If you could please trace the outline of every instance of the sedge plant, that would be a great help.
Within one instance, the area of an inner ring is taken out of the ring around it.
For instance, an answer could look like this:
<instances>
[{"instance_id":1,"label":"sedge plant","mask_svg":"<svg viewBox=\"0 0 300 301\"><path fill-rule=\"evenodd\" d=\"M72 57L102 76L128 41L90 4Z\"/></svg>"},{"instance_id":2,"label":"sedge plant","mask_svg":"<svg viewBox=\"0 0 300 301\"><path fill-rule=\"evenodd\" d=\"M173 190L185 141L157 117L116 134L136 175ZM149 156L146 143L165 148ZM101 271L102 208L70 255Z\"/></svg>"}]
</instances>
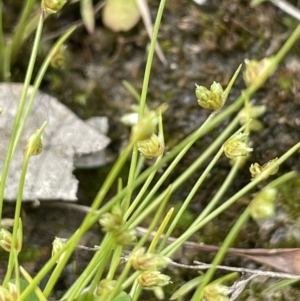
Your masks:
<instances>
[{"instance_id":1,"label":"sedge plant","mask_svg":"<svg viewBox=\"0 0 300 301\"><path fill-rule=\"evenodd\" d=\"M130 300L139 300L143 289L151 290L156 298L164 299L164 287L172 284L172 274L163 268L172 263L172 255L197 231L234 204L243 196L253 191L259 183L276 173L279 166L300 148L300 141L279 158L272 158L262 166L255 164L249 168L253 179L249 183L220 205L220 201L238 174L240 169L246 166L245 159L250 152L255 151L248 145L251 138L251 119L256 117L249 102L251 97L273 73L280 62L300 36L300 26L297 27L275 56L261 61L246 61L244 77L247 87L230 106L226 102L231 89L240 73L241 66L238 67L228 86L224 88L218 83L213 82L210 89L197 85L195 92L199 105L199 111L205 109L213 111L203 124L177 145L165 153L163 114L167 107L163 104L155 110L146 110L146 103L148 87L151 82L151 69L157 38L166 0L161 0L158 9L144 75L142 91L136 97L139 101L138 121L132 128L130 139L109 173L78 230L65 241L59 238L54 239L52 256L35 276L29 274L19 263L18 256L22 249L22 220L20 214L22 202L22 193L26 180L26 171L32 155L43 155L42 133L48 120L29 139L24 152L24 162L20 182L12 233L6 229L0 230L0 246L10 254L5 277L0 289L0 294L3 300L48 300L70 257L76 249L82 236L96 223L100 224L104 233L90 261L83 272L62 296L61 300L103 300L107 301ZM172 297L182 298L189 289L195 289L191 300L228 300L228 291L223 283L234 278L237 274L230 274L225 277L212 281L216 267L220 262L241 228L249 218L260 218L266 214L271 215L276 193L276 188L295 176L295 173L288 173L264 186L259 194L240 216L228 235L212 263L211 267L205 275L193 279L187 290L179 289ZM2 219L2 212L6 179L13 154L20 137L36 92L51 60L75 28L71 29L63 35L53 47L41 68L34 83L34 91L30 100L26 99L41 38L44 19L47 14L52 13L55 8L46 6L46 0L42 5L31 56L22 94L1 176L0 191L0 215ZM204 210L183 233L170 244L168 240L197 192L210 172L224 154L232 163L232 167L220 188ZM205 135L230 116L231 121L213 143L165 189L161 189L182 159L197 140ZM201 174L183 202L180 210L175 214L173 207L166 212L166 205L170 202L173 193L189 179L210 157L214 157ZM154 216L145 234L140 238L136 229L145 218ZM130 156L130 168L126 182L119 178L120 170ZM118 187L117 193L103 204L108 192L114 186ZM141 168L144 160L151 158L155 162L149 167ZM163 166L167 166L156 182L154 180L157 173ZM39 283L49 274L45 287L40 287ZM155 229L156 233L149 245L149 237ZM244 123L240 125L242 114Z\"/></svg>"}]
</instances>

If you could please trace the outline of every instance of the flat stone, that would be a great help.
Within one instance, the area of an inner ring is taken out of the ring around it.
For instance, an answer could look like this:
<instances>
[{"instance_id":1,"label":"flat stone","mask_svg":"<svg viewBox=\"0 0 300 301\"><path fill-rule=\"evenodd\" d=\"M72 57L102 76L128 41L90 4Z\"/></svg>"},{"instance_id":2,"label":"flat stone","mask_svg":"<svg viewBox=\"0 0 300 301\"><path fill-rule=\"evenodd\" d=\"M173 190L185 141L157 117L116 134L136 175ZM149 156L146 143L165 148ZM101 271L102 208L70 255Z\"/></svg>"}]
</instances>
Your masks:
<instances>
[{"instance_id":1,"label":"flat stone","mask_svg":"<svg viewBox=\"0 0 300 301\"><path fill-rule=\"evenodd\" d=\"M48 122L43 135L44 148L41 154L31 157L26 177L25 187L23 193L23 200L33 200L37 199L42 200L77 200L76 195L78 182L72 173L74 166L74 157L80 156L101 151L106 148L110 141L108 137L100 133L80 119L70 110L55 98L39 91L36 96L28 119L24 130L12 160L6 184L5 193L5 199L14 201L17 196L21 172L24 158L23 153L27 139L46 121ZM22 84L8 83L0 83L0 107L3 111L0 117L0 169L2 169L17 109L23 86ZM29 91L33 91L31 87Z\"/></svg>"}]
</instances>

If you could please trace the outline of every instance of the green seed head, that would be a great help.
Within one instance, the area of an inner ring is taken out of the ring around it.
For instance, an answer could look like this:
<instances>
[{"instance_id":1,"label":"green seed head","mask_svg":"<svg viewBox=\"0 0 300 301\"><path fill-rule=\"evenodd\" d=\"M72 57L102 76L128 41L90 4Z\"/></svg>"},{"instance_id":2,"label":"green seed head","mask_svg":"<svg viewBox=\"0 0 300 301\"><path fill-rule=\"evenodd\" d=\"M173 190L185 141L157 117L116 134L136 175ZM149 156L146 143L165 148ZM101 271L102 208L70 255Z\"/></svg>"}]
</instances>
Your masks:
<instances>
[{"instance_id":1,"label":"green seed head","mask_svg":"<svg viewBox=\"0 0 300 301\"><path fill-rule=\"evenodd\" d=\"M105 232L111 232L119 230L123 223L123 213L120 207L118 206L114 206L111 211L112 212L103 214L99 220L99 222Z\"/></svg>"},{"instance_id":2,"label":"green seed head","mask_svg":"<svg viewBox=\"0 0 300 301\"><path fill-rule=\"evenodd\" d=\"M62 69L65 67L66 63L66 45L62 45L56 52L52 53L52 55L50 63L53 68L58 69Z\"/></svg>"},{"instance_id":3,"label":"green seed head","mask_svg":"<svg viewBox=\"0 0 300 301\"><path fill-rule=\"evenodd\" d=\"M5 251L10 252L11 248L12 240L12 233L7 230L3 228L1 229L0 230L0 245Z\"/></svg>"},{"instance_id":4,"label":"green seed head","mask_svg":"<svg viewBox=\"0 0 300 301\"><path fill-rule=\"evenodd\" d=\"M196 83L196 87L195 92L198 102L199 105L205 109L218 110L222 108L224 104L224 95L222 86L219 83L213 82L209 91L205 86L198 86Z\"/></svg>"},{"instance_id":5,"label":"green seed head","mask_svg":"<svg viewBox=\"0 0 300 301\"><path fill-rule=\"evenodd\" d=\"M152 289L156 287L162 287L167 285L171 283L170 279L172 279L170 277L160 272L155 270L153 271L149 270L151 271L145 271L138 277L138 281L142 288L147 289Z\"/></svg>"},{"instance_id":6,"label":"green seed head","mask_svg":"<svg viewBox=\"0 0 300 301\"><path fill-rule=\"evenodd\" d=\"M227 286L220 284L216 284L214 285L208 285L204 288L203 292L204 294L205 300L210 301L228 301L230 300L228 296L227 296L230 292L229 288Z\"/></svg>"},{"instance_id":7,"label":"green seed head","mask_svg":"<svg viewBox=\"0 0 300 301\"><path fill-rule=\"evenodd\" d=\"M138 144L138 149L139 151L145 158L150 159L161 156L163 154L164 150L164 143L162 138L157 136L156 134L152 134L151 138L146 140L139 141Z\"/></svg>"},{"instance_id":8,"label":"green seed head","mask_svg":"<svg viewBox=\"0 0 300 301\"><path fill-rule=\"evenodd\" d=\"M8 289L11 295L13 296L14 300L18 300L19 294L18 289L15 283L9 282L8 285Z\"/></svg>"},{"instance_id":9,"label":"green seed head","mask_svg":"<svg viewBox=\"0 0 300 301\"><path fill-rule=\"evenodd\" d=\"M107 295L113 291L116 285L117 281L115 280L114 280L105 279L101 280L95 292L97 296L106 295Z\"/></svg>"},{"instance_id":10,"label":"green seed head","mask_svg":"<svg viewBox=\"0 0 300 301\"><path fill-rule=\"evenodd\" d=\"M0 286L0 300L3 301L14 301L16 300L9 290L2 286Z\"/></svg>"},{"instance_id":11,"label":"green seed head","mask_svg":"<svg viewBox=\"0 0 300 301\"><path fill-rule=\"evenodd\" d=\"M246 144L247 137L248 135L244 133L239 133L234 136L228 139L224 144L224 150L225 154L229 159L233 159L240 156L245 156L250 155L248 154L254 150Z\"/></svg>"},{"instance_id":12,"label":"green seed head","mask_svg":"<svg viewBox=\"0 0 300 301\"><path fill-rule=\"evenodd\" d=\"M150 270L157 270L166 266L170 262L169 258L158 254L148 253L145 252L145 248L141 248L132 253L129 260L133 267L137 270L143 270L141 271Z\"/></svg>"},{"instance_id":13,"label":"green seed head","mask_svg":"<svg viewBox=\"0 0 300 301\"><path fill-rule=\"evenodd\" d=\"M43 139L42 134L44 130L47 123L45 121L41 128L37 130L34 134L31 135L27 141L24 151L24 156L26 157L30 157L34 155L37 155L41 153L43 148Z\"/></svg>"},{"instance_id":14,"label":"green seed head","mask_svg":"<svg viewBox=\"0 0 300 301\"><path fill-rule=\"evenodd\" d=\"M271 217L274 215L275 211L275 202L277 195L277 190L273 188L265 188L255 196L250 205L250 213L253 219L256 220L260 220Z\"/></svg>"},{"instance_id":15,"label":"green seed head","mask_svg":"<svg viewBox=\"0 0 300 301\"><path fill-rule=\"evenodd\" d=\"M65 241L62 238L56 237L53 242L52 245L52 257L56 255L64 246L65 245ZM61 260L62 260L64 253L63 253L56 262L57 263Z\"/></svg>"},{"instance_id":16,"label":"green seed head","mask_svg":"<svg viewBox=\"0 0 300 301\"><path fill-rule=\"evenodd\" d=\"M42 4L42 8L45 12L47 14L52 14L56 13L61 10L64 5L66 4L67 0L43 0Z\"/></svg>"},{"instance_id":17,"label":"green seed head","mask_svg":"<svg viewBox=\"0 0 300 301\"><path fill-rule=\"evenodd\" d=\"M260 177L261 177L262 180L266 179L271 175L273 175L277 173L279 168L280 167L275 164L278 159L279 158L274 158L276 159L271 160L263 165L262 166L257 163L252 164L249 169L250 172L253 180L254 179Z\"/></svg>"}]
</instances>

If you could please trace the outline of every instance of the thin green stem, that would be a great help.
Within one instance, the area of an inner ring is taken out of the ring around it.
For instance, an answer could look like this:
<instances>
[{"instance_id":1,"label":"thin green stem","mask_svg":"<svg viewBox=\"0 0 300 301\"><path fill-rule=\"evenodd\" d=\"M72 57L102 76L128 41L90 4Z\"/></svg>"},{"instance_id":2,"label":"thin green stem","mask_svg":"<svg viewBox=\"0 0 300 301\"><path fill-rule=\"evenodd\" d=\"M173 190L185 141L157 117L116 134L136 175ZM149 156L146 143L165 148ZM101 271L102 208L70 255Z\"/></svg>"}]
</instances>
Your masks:
<instances>
[{"instance_id":1,"label":"thin green stem","mask_svg":"<svg viewBox=\"0 0 300 301\"><path fill-rule=\"evenodd\" d=\"M125 281L125 279L127 283L127 278L131 268L131 264L128 262L127 262L121 273L120 277L119 277L116 285L113 292L108 296L107 297L103 296L99 301L113 301L115 297L120 291L124 286ZM134 281L139 273L140 272L137 272L130 276L130 278L133 282Z\"/></svg>"},{"instance_id":2,"label":"thin green stem","mask_svg":"<svg viewBox=\"0 0 300 301\"><path fill-rule=\"evenodd\" d=\"M24 279L30 284L31 284L33 280L29 274L27 272L21 265L20 267L20 271ZM35 293L38 298L39 301L47 301L39 287L37 286L34 290Z\"/></svg>"},{"instance_id":3,"label":"thin green stem","mask_svg":"<svg viewBox=\"0 0 300 301\"><path fill-rule=\"evenodd\" d=\"M167 226L171 218L174 211L174 207L172 207L167 213L162 222L151 242L150 247L149 245L148 251L149 253L154 252L157 245ZM158 250L155 252L159 254L160 252L159 248ZM167 196L170 197L170 196L171 195Z\"/></svg>"},{"instance_id":4,"label":"thin green stem","mask_svg":"<svg viewBox=\"0 0 300 301\"><path fill-rule=\"evenodd\" d=\"M37 55L39 45L41 38L42 31L43 25L43 12L41 12L38 26L35 38L31 55L25 78L24 85L18 108L15 119L11 136L2 172L1 180L0 185L0 220L2 216L3 203L4 191L7 177L10 164L12 157L12 153L19 125L23 111L24 106L26 101L27 94L33 71Z\"/></svg>"},{"instance_id":5,"label":"thin green stem","mask_svg":"<svg viewBox=\"0 0 300 301\"><path fill-rule=\"evenodd\" d=\"M216 269L216 267L222 260L226 254L227 250L231 245L241 229L248 219L250 215L250 211L249 207L247 207L242 214L241 214L236 222L223 242L221 247L215 257L212 263L212 267L207 271L203 279L194 294L191 300L191 301L195 301L200 300L202 295L203 289L209 282L213 275Z\"/></svg>"},{"instance_id":6,"label":"thin green stem","mask_svg":"<svg viewBox=\"0 0 300 301\"><path fill-rule=\"evenodd\" d=\"M42 81L52 59L56 54L59 50L63 44L74 31L75 31L76 27L72 26L63 36L61 36L51 49L48 54L41 67L38 73L33 85L33 89L30 94L30 98L26 102L26 107L23 115L22 116L17 132L14 145L12 152L12 157L14 153L21 136L32 107L34 101L39 88Z\"/></svg>"},{"instance_id":7,"label":"thin green stem","mask_svg":"<svg viewBox=\"0 0 300 301\"><path fill-rule=\"evenodd\" d=\"M199 178L189 193L187 197L181 206L180 209L176 215L169 228L166 234L159 247L159 252L162 250L166 243L168 238L170 237L172 233L179 221L182 215L193 198L196 193L199 189L203 182L206 178L208 174L212 169L215 165L223 153L223 145L218 152L210 162L209 164Z\"/></svg>"},{"instance_id":8,"label":"thin green stem","mask_svg":"<svg viewBox=\"0 0 300 301\"><path fill-rule=\"evenodd\" d=\"M107 235L103 238L99 251L97 251L81 275L76 280L68 290L65 294L62 299L65 300L65 299L72 300L76 299L79 297L83 290L88 284L94 276L98 269L99 264L103 255L102 256L103 249L107 244L108 237Z\"/></svg>"},{"instance_id":9,"label":"thin green stem","mask_svg":"<svg viewBox=\"0 0 300 301\"><path fill-rule=\"evenodd\" d=\"M161 0L156 18L152 37L149 52L147 57L147 61L144 75L143 82L141 97L139 105L139 120L144 114L146 104L146 100L148 89L153 59L155 51L155 47L157 39L159 29L161 21L166 0ZM129 173L127 186L132 187L132 184L135 178L138 154L139 154L136 145L133 149L131 160L130 169ZM124 203L124 207L125 211L129 208L131 199L132 192L133 191L129 189L125 197Z\"/></svg>"},{"instance_id":10,"label":"thin green stem","mask_svg":"<svg viewBox=\"0 0 300 301\"><path fill-rule=\"evenodd\" d=\"M68 260L75 248L83 234L98 220L100 215L107 211L120 197L110 201L110 203L106 205L98 212L97 219L93 218L96 210L100 205L114 181L119 173L127 158L132 148L132 144L129 144L122 153L117 160L114 166L109 174L106 179L98 193L91 207L90 212L86 216L80 227L69 240L59 253L50 259L36 276L33 280L31 284L25 289L19 298L19 301L23 301L27 297L34 287L34 285L37 285L53 266L56 262L56 261L63 252L65 252L64 256L55 269L62 271ZM49 280L50 284L46 291L51 291L57 279L51 276ZM124 193L127 191L123 189Z\"/></svg>"},{"instance_id":11,"label":"thin green stem","mask_svg":"<svg viewBox=\"0 0 300 301\"><path fill-rule=\"evenodd\" d=\"M146 181L143 186L140 190L138 194L125 213L125 220L129 219L128 218L136 208L147 190L151 183L157 171L156 169L147 177ZM160 109L159 118L159 132L158 134L160 138L164 141L163 125L162 118L162 113ZM157 158L157 159L154 165L157 165L160 160L161 160L162 156L162 155ZM138 174L140 174L139 169L136 169L135 180ZM141 155L141 159L140 161L144 162L144 159Z\"/></svg>"},{"instance_id":12,"label":"thin green stem","mask_svg":"<svg viewBox=\"0 0 300 301\"><path fill-rule=\"evenodd\" d=\"M128 278L124 280L122 287L124 289L125 289L131 286L132 284L132 290L133 292L138 285L135 281L137 278L141 273L141 271L137 271L135 272L129 276L128 277Z\"/></svg>"},{"instance_id":13,"label":"thin green stem","mask_svg":"<svg viewBox=\"0 0 300 301\"><path fill-rule=\"evenodd\" d=\"M192 144L203 136L215 127L226 118L233 112L237 110L241 105L243 101L243 97L241 95L232 105L211 120L211 122L204 127L198 129L178 144L168 153L155 165L151 166L146 170L136 179L132 185L135 188L142 184L148 177L153 171L158 169L171 160L189 144L193 145ZM109 201L113 203L122 198L130 187L126 187L120 192ZM231 129L228 134L233 130ZM236 123L234 126L238 125ZM250 94L250 90L245 90L249 91Z\"/></svg>"},{"instance_id":14,"label":"thin green stem","mask_svg":"<svg viewBox=\"0 0 300 301\"><path fill-rule=\"evenodd\" d=\"M127 192L142 184L150 173L171 160L185 147L187 143L194 142L215 127L232 113L236 111L243 104L243 96L240 96L236 102L218 115L207 125L199 131L196 131L183 141L176 146L167 154L162 159L157 166L152 166L135 179L136 180L127 187L122 190L119 194L110 200L109 204L103 206L100 211L96 212L102 202L104 197L111 186L118 170L114 169L110 177L101 188L93 204L91 212L84 221L81 228L75 233L67 244L62 252L66 252L67 255L61 265L64 266L69 256L73 251L81 236L97 219L99 215L107 210L118 200L126 195ZM54 259L52 258L35 278L31 284L25 290L18 300L23 301L28 294L32 289L45 275L53 265ZM227 208L226 206L220 206L219 208L205 218L201 223L206 222ZM260 87L257 85L248 88L245 92L248 98ZM130 265L126 265L122 274L123 276L122 281L124 281L130 268ZM255 180L251 184L253 188L260 180ZM247 189L243 190L240 194L241 195L252 188L247 186ZM144 91L144 99L146 99L147 91ZM122 162L118 162L118 166L122 165ZM227 206L230 206L231 202L227 202ZM145 110L141 108L141 113ZM231 198L229 201L234 202ZM130 145L131 149L134 146ZM143 106L145 106L144 102ZM1 185L3 185L2 181ZM170 253L171 249L169 249ZM3 192L2 197L3 199Z\"/></svg>"},{"instance_id":15,"label":"thin green stem","mask_svg":"<svg viewBox=\"0 0 300 301\"><path fill-rule=\"evenodd\" d=\"M23 4L25 4L20 18L17 24L17 26L14 35L12 39L11 54L10 56L13 61L15 57L18 51L19 51L23 41L24 28L26 27L26 24L28 21L29 14L32 13L34 4L35 4L36 0L28 0Z\"/></svg>"},{"instance_id":16,"label":"thin green stem","mask_svg":"<svg viewBox=\"0 0 300 301\"><path fill-rule=\"evenodd\" d=\"M144 167L145 159L143 156L139 156L137 164L135 173L134 178L135 179L140 175L143 168Z\"/></svg>"},{"instance_id":17,"label":"thin green stem","mask_svg":"<svg viewBox=\"0 0 300 301\"><path fill-rule=\"evenodd\" d=\"M213 198L201 213L193 223L193 225L195 225L199 223L202 219L208 215L217 204L221 198L230 186L234 179L240 167L239 159L238 158L237 160L231 169L225 180L221 186L217 191ZM244 160L244 158L239 158L242 160Z\"/></svg>"},{"instance_id":18,"label":"thin green stem","mask_svg":"<svg viewBox=\"0 0 300 301\"><path fill-rule=\"evenodd\" d=\"M157 38L160 25L166 1L167 0L161 0L159 6L154 26L151 42L147 59L143 81L143 83L141 97L139 109L139 117L143 116L146 104L146 100L148 89L151 71L153 59L155 51L155 46L157 42Z\"/></svg>"},{"instance_id":19,"label":"thin green stem","mask_svg":"<svg viewBox=\"0 0 300 301\"><path fill-rule=\"evenodd\" d=\"M17 245L21 243L16 240L18 239L17 235L19 228L20 225L19 220L21 211L23 192L24 187L25 183L25 179L28 167L30 157L25 156L23 163L19 186L18 193L17 201L16 204L14 218L14 224L12 238L12 242L10 254L9 256L7 272L4 280L3 285L6 286L11 279L12 273L14 268L15 260L15 254Z\"/></svg>"},{"instance_id":20,"label":"thin green stem","mask_svg":"<svg viewBox=\"0 0 300 301\"><path fill-rule=\"evenodd\" d=\"M140 294L142 289L141 287L136 280L135 280L132 286L132 288L129 294L131 298L131 301L135 301L139 299L138 298Z\"/></svg>"},{"instance_id":21,"label":"thin green stem","mask_svg":"<svg viewBox=\"0 0 300 301\"><path fill-rule=\"evenodd\" d=\"M64 265L60 265L58 263L51 275L43 291L44 297L48 297L62 272ZM110 254L110 252L105 252L97 251L94 257L96 259L91 261L98 266L96 271L97 273L99 268L102 272L105 264L106 264L106 260L102 261L102 259ZM75 295L78 294L78 290L83 288L82 287L82 283L85 283L86 278L81 275L80 279L81 280L77 282L77 284L75 288L71 293L71 295ZM95 265L91 265L91 262L88 267L90 267L84 271L84 276L88 275L88 272L92 273L95 269ZM103 243L104 247L106 246L106 243ZM64 254L63 259L62 257L62 261L66 255ZM107 240L104 241L107 242Z\"/></svg>"},{"instance_id":22,"label":"thin green stem","mask_svg":"<svg viewBox=\"0 0 300 301\"><path fill-rule=\"evenodd\" d=\"M115 250L110 264L108 273L106 278L113 281L115 273L120 264L120 259L122 255L123 247L121 246L117 246Z\"/></svg>"},{"instance_id":23,"label":"thin green stem","mask_svg":"<svg viewBox=\"0 0 300 301\"><path fill-rule=\"evenodd\" d=\"M111 257L114 247L116 247L116 244L115 244L111 235L108 235L107 244L104 246L101 245L102 250L103 251L99 253L102 253L101 261L99 261L99 263L97 271L93 279L90 287L89 290L90 293L93 294L97 287L104 272L105 267L106 267L108 262Z\"/></svg>"},{"instance_id":24,"label":"thin green stem","mask_svg":"<svg viewBox=\"0 0 300 301\"><path fill-rule=\"evenodd\" d=\"M152 181L156 173L156 170L155 170L147 177L146 181L140 190L138 194L130 206L125 213L125 220L127 220L131 215L137 207L139 203L146 192ZM156 161L155 166L159 162L159 161L160 160ZM140 207L140 206L138 207L139 209Z\"/></svg>"},{"instance_id":25,"label":"thin green stem","mask_svg":"<svg viewBox=\"0 0 300 301\"><path fill-rule=\"evenodd\" d=\"M129 144L124 151L117 160L111 171L105 180L94 201L91 207L91 210L86 216L77 232L75 233L70 246L67 250L63 258L56 267L56 275L52 274L48 282L47 287L47 294L50 293L54 285L58 279L59 272L61 273L68 259L71 255L77 244L82 236L89 228L89 222L96 210L100 205L114 181L119 173L127 158L132 148L132 144ZM23 294L28 293L25 289Z\"/></svg>"},{"instance_id":26,"label":"thin green stem","mask_svg":"<svg viewBox=\"0 0 300 301\"><path fill-rule=\"evenodd\" d=\"M196 171L214 151L218 147L223 143L225 139L229 136L238 123L238 118L235 118L230 124L204 152L195 162L191 165L176 179L172 185L173 192L179 187L179 186L185 182L187 178ZM165 172L160 178L144 200L143 202L137 209L130 218L129 223L133 222L135 224L139 216L142 212L147 204L152 198L156 192L170 174L181 159L194 142L192 141L187 144L174 160L172 161L170 165ZM158 201L162 198L162 194L155 199Z\"/></svg>"},{"instance_id":27,"label":"thin green stem","mask_svg":"<svg viewBox=\"0 0 300 301\"><path fill-rule=\"evenodd\" d=\"M290 35L288 39L285 43L280 49L277 53L274 58L275 63L278 65L279 63L286 55L298 39L299 39L300 35L300 25L298 25L291 35Z\"/></svg>"},{"instance_id":28,"label":"thin green stem","mask_svg":"<svg viewBox=\"0 0 300 301\"><path fill-rule=\"evenodd\" d=\"M147 232L140 240L135 246L133 252L145 244L151 232L157 225L162 215L164 209L169 199L171 191L170 187L166 192L162 201L158 206L159 206L157 211L150 225L147 230ZM124 281L126 278L129 271L130 266L130 262L127 262L127 264L124 270L120 276L113 292L109 295L108 300L105 298L106 301L112 301L113 299L117 294L123 285ZM138 295L141 289L137 288L137 291L133 292L132 291L133 295Z\"/></svg>"},{"instance_id":29,"label":"thin green stem","mask_svg":"<svg viewBox=\"0 0 300 301\"><path fill-rule=\"evenodd\" d=\"M195 292L191 301L196 301L201 299L202 293L205 286L209 283L215 272L217 265L222 261L226 254L227 250L232 244L238 234L240 230L247 221L250 215L250 207L248 206L240 216L228 234L226 238L223 242L221 247L217 253L212 263L212 267L207 271L200 285ZM280 185L294 177L295 173L291 171L291 173L286 174L270 183L267 187L274 187Z\"/></svg>"},{"instance_id":30,"label":"thin green stem","mask_svg":"<svg viewBox=\"0 0 300 301\"><path fill-rule=\"evenodd\" d=\"M15 284L17 288L17 290L20 294L21 289L20 276L20 269L18 257L18 251L17 253L14 249L14 258L15 274Z\"/></svg>"},{"instance_id":31,"label":"thin green stem","mask_svg":"<svg viewBox=\"0 0 300 301\"><path fill-rule=\"evenodd\" d=\"M132 152L130 167L127 184L127 187L131 187L131 189L128 189L128 190L125 196L124 201L122 204L122 207L125 213L127 211L130 205L133 188L132 183L134 182L135 178L136 170L137 166L137 162L139 153L137 149L137 146L135 145Z\"/></svg>"},{"instance_id":32,"label":"thin green stem","mask_svg":"<svg viewBox=\"0 0 300 301\"><path fill-rule=\"evenodd\" d=\"M79 242L79 241L82 236L87 230L90 227L95 224L101 215L105 213L114 203L110 203L109 205L105 205L100 211L99 209L97 216L93 218L90 215L90 219L88 223L88 226L84 227L80 227L71 237L66 243L62 249L49 259L32 281L26 288L19 297L18 301L25 301L28 296L35 288L38 284L47 274L53 267L62 254L65 253L60 263L63 268Z\"/></svg>"},{"instance_id":33,"label":"thin green stem","mask_svg":"<svg viewBox=\"0 0 300 301\"><path fill-rule=\"evenodd\" d=\"M175 241L165 248L162 252L163 255L170 256L193 234L221 213L228 208L235 202L252 189L260 182L264 179L261 177L256 179L255 179L249 183L224 203L218 207L218 208L208 215L196 225L193 225L188 229ZM290 149L276 161L276 166L279 166L281 164L295 152L300 148L300 141Z\"/></svg>"},{"instance_id":34,"label":"thin green stem","mask_svg":"<svg viewBox=\"0 0 300 301\"><path fill-rule=\"evenodd\" d=\"M91 207L92 211L91 210L91 215L99 208L103 200L114 181L118 175L128 156L132 150L133 149L133 145L134 144L130 143L119 157L113 167L109 174L105 180L96 197ZM85 220L89 218L87 216Z\"/></svg>"},{"instance_id":35,"label":"thin green stem","mask_svg":"<svg viewBox=\"0 0 300 301\"><path fill-rule=\"evenodd\" d=\"M122 82L123 85L130 93L136 100L139 104L140 100L140 94L138 92L128 81L124 80Z\"/></svg>"},{"instance_id":36,"label":"thin green stem","mask_svg":"<svg viewBox=\"0 0 300 301\"><path fill-rule=\"evenodd\" d=\"M163 209L164 209L171 195L172 190L172 186L169 186L166 190L166 191L161 202L157 204L153 205L152 204L148 207L150 207L149 213L150 212L155 209L156 209L156 213L153 218L151 223L148 228L147 226L147 231L145 235L143 236L135 247L135 249L137 249L144 245L147 242L148 238L157 225L158 222L160 218L163 213ZM146 217L148 215L144 214L140 221Z\"/></svg>"}]
</instances>

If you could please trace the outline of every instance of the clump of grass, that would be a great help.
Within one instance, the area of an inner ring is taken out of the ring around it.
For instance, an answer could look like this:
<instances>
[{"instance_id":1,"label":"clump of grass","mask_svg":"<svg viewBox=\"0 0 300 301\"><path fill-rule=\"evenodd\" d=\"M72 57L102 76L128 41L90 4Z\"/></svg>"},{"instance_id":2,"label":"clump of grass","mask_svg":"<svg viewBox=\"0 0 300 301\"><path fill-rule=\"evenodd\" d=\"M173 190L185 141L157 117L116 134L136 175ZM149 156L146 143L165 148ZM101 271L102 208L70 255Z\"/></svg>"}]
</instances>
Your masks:
<instances>
[{"instance_id":1,"label":"clump of grass","mask_svg":"<svg viewBox=\"0 0 300 301\"><path fill-rule=\"evenodd\" d=\"M163 287L172 284L172 275L166 275L162 268L172 263L172 256L184 243L193 234L256 187L260 182L276 172L279 166L300 148L300 141L279 158L270 158L271 163L261 166L255 165L252 169L253 179L221 205L217 204L234 180L240 168L245 168L245 157L253 150L248 144L251 137L251 107L249 100L271 75L300 35L300 26L296 29L275 56L261 61L247 61L244 77L247 87L233 103L228 105L226 101L233 85L241 70L240 65L226 88L221 87L219 83L212 83L211 89L196 85L196 95L201 106L214 111L201 126L164 155L163 113L166 108L163 104L154 111L145 110L148 86L151 78L151 68L158 32L166 0L161 0L158 10L145 70L142 92L139 98L139 118L137 124L133 126L130 139L109 173L78 230L66 241L59 238L54 240L52 256L34 277L30 276L23 267L19 266L18 256L22 249L22 222L20 214L26 171L32 155L43 155L40 138L46 124L42 125L29 141L25 153L12 233L6 230L0 231L0 244L9 254L8 268L0 292L4 300L47 300L67 263L85 232L99 222L105 234L96 249L95 254L82 273L63 295L62 300L138 300L143 289L152 290L157 298L163 298ZM60 38L48 55L35 81L31 99L26 102L26 97L40 41L46 9L43 2L28 70L24 83L24 90L20 100L1 178L0 189L0 216L2 216L3 199L6 179L13 153L20 136L32 102L52 57L58 52L62 44L74 30L73 28ZM216 268L230 245L250 215L259 218L265 217L253 214L256 210L256 201L245 209L230 232L205 275L192 280L187 288L179 290L172 298L183 297L191 288L196 288L191 300L227 300L228 291L222 283L237 276L232 274L211 282ZM209 173L224 153L228 158L233 160L232 167L222 185L204 210L180 237L168 245L168 240L189 204ZM212 144L170 185L159 194L159 190L194 143L233 114L232 120ZM173 193L211 156L214 156L183 202L179 211L175 215L173 208L165 213L165 208ZM266 185L262 190L261 195L266 196L268 191L273 191L296 174L288 173ZM131 156L129 175L125 184L118 177L121 169L129 156ZM144 235L139 237L135 228L147 217L152 217L152 221ZM104 204L102 204L108 192L114 185L118 186L118 193ZM145 158L155 158L155 162L143 171L141 167ZM153 183L154 175L167 163L167 168L157 181ZM50 272L50 276L44 288L39 287L39 283ZM156 234L147 248L147 243L151 233L156 228ZM242 109L244 124L239 129ZM259 205L266 200L261 197Z\"/></svg>"}]
</instances>

